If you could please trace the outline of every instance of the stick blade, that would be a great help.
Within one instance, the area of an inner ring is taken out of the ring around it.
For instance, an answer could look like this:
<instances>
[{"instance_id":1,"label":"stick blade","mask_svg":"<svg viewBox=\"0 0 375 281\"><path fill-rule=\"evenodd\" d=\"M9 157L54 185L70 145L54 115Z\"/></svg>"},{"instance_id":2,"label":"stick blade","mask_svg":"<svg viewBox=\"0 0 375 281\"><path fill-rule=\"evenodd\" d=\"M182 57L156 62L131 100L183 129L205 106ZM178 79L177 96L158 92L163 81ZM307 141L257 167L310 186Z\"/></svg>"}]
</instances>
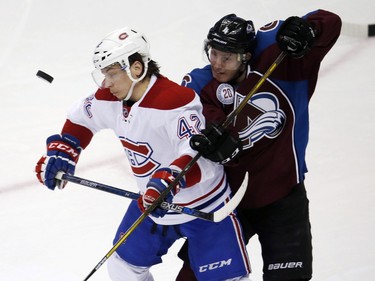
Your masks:
<instances>
[{"instance_id":1,"label":"stick blade","mask_svg":"<svg viewBox=\"0 0 375 281\"><path fill-rule=\"evenodd\" d=\"M213 214L213 221L215 222L219 222L226 218L226 217L232 213L239 204L241 201L247 189L248 183L248 172L246 172L245 176L242 183L240 187L235 194L228 203L223 206L223 207Z\"/></svg>"}]
</instances>

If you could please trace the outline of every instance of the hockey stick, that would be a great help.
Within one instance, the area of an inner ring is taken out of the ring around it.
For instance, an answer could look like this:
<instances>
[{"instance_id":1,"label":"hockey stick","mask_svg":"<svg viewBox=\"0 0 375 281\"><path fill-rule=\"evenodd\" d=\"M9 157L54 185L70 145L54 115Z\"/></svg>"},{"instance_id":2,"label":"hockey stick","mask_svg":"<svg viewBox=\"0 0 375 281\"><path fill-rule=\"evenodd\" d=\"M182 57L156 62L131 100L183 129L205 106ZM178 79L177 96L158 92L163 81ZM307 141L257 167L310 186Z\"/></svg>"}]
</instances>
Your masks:
<instances>
[{"instance_id":1,"label":"hockey stick","mask_svg":"<svg viewBox=\"0 0 375 281\"><path fill-rule=\"evenodd\" d=\"M280 64L287 54L287 53L283 51L278 56L268 69L264 75L260 78L256 84L250 91L246 96L242 102L228 115L221 126L224 128L228 127L233 121L234 119L246 105L247 103L256 92L263 84L268 78L279 64Z\"/></svg>"},{"instance_id":2,"label":"hockey stick","mask_svg":"<svg viewBox=\"0 0 375 281\"><path fill-rule=\"evenodd\" d=\"M205 212L195 209L186 207L176 204L163 201L160 205L160 207L166 210L171 210L179 213L188 215L196 217L205 220L215 222L219 222L221 221L234 211L242 199L244 194L245 194L248 183L248 174L247 172L240 187L232 198L222 207L218 210L214 212L210 213ZM140 194L118 188L100 183L78 177L63 173L64 172L58 172L56 179L63 180L106 192L117 195L134 200L138 200Z\"/></svg>"},{"instance_id":3,"label":"hockey stick","mask_svg":"<svg viewBox=\"0 0 375 281\"><path fill-rule=\"evenodd\" d=\"M163 200L168 194L178 183L192 167L198 160L202 156L199 151L187 164L182 171L178 174L174 180L160 195L153 203L150 207L148 207L136 221L129 228L123 235L114 245L110 251L109 251L83 281L87 281L108 259L120 246L123 242L124 243L129 236L144 219L158 206L163 202ZM281 52L274 62L271 65L266 72L247 95L244 100L240 103L238 107L231 112L223 122L221 125L222 129L228 127L229 125L245 106L250 99L271 74L284 58L287 54L285 52Z\"/></svg>"},{"instance_id":4,"label":"hockey stick","mask_svg":"<svg viewBox=\"0 0 375 281\"><path fill-rule=\"evenodd\" d=\"M105 263L120 246L120 245L124 243L130 235L147 216L150 215L153 210L163 202L163 200L173 188L177 185L180 180L191 168L197 161L201 157L201 153L197 153L197 155L193 158L190 161L184 168L176 177L174 181L164 190L163 190L159 196L141 215L128 229L101 260L92 270L83 281L86 281Z\"/></svg>"}]
</instances>

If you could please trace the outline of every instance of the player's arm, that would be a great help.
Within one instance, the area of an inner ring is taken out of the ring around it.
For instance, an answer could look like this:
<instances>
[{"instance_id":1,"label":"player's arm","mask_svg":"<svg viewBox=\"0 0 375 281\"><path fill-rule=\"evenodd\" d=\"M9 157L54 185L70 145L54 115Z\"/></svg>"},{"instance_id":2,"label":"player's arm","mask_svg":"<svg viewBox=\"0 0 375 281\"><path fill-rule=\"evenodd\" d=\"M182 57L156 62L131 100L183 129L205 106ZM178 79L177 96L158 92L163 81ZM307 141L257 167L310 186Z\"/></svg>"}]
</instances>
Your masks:
<instances>
[{"instance_id":1,"label":"player's arm","mask_svg":"<svg viewBox=\"0 0 375 281\"><path fill-rule=\"evenodd\" d=\"M46 143L46 152L38 161L35 168L36 175L39 181L53 191L56 187L63 188L67 183L54 179L59 171L74 175L76 165L78 161L81 151L88 146L95 132L99 131L104 126L102 120L101 116L105 114L103 107L107 103L100 103L96 97L100 89L96 94L88 97L78 102L69 110L67 119L62 129L60 134L54 134L47 138Z\"/></svg>"},{"instance_id":2,"label":"player's arm","mask_svg":"<svg viewBox=\"0 0 375 281\"><path fill-rule=\"evenodd\" d=\"M86 127L75 123L69 119L67 119L61 131L61 134L67 134L71 135L76 136L80 143L80 145L84 150L89 144L93 136L94 135L92 131Z\"/></svg>"},{"instance_id":3,"label":"player's arm","mask_svg":"<svg viewBox=\"0 0 375 281\"><path fill-rule=\"evenodd\" d=\"M276 40L279 47L293 58L301 58L313 49L315 56L320 54L321 58L326 54L336 41L340 33L341 27L341 19L336 14L322 10L318 10L313 12L312 12L303 17L291 16L281 23L276 35Z\"/></svg>"},{"instance_id":4,"label":"player's arm","mask_svg":"<svg viewBox=\"0 0 375 281\"><path fill-rule=\"evenodd\" d=\"M36 175L39 181L53 191L56 187L63 188L66 184L66 182L55 179L56 175L60 171L74 176L76 166L81 152L89 143L93 137L93 133L88 128L74 123L68 119L67 119L60 134L56 134L47 138L46 143L46 153L38 161L35 168Z\"/></svg>"},{"instance_id":5,"label":"player's arm","mask_svg":"<svg viewBox=\"0 0 375 281\"><path fill-rule=\"evenodd\" d=\"M304 18L312 25L314 29L316 34L316 38L314 46L316 48L324 48L326 53L334 45L340 35L342 24L341 18L337 14L324 10L317 10L317 11L307 14Z\"/></svg>"},{"instance_id":6,"label":"player's arm","mask_svg":"<svg viewBox=\"0 0 375 281\"><path fill-rule=\"evenodd\" d=\"M146 211L160 195L175 179L185 168L193 158L195 154L189 147L189 139L191 135L197 132L204 121L201 111L201 107L198 96L192 91L184 89L185 99L186 103L182 104L178 107L174 107L167 111L165 111L166 121L162 129L162 133L169 141L167 153L178 157L171 162L167 167L160 168L153 173L147 184L144 194L138 199L138 205L141 211ZM183 188L188 188L200 182L202 178L202 172L199 163L195 162L190 169L171 190L163 200L167 202L172 202L174 196ZM168 211L157 207L150 214L156 217L163 217ZM169 104L174 104L173 99Z\"/></svg>"}]
</instances>

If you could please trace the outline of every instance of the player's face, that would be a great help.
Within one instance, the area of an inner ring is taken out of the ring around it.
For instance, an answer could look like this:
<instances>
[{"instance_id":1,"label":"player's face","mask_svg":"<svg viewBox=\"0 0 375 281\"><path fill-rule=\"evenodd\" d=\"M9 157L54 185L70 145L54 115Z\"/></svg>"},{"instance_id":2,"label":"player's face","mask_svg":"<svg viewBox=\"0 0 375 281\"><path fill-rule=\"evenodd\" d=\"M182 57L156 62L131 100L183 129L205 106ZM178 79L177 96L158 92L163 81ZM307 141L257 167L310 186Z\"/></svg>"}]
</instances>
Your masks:
<instances>
[{"instance_id":1,"label":"player's face","mask_svg":"<svg viewBox=\"0 0 375 281\"><path fill-rule=\"evenodd\" d=\"M103 86L109 89L110 91L117 99L122 100L126 97L128 93L132 83L131 79L128 77L127 72L122 69L121 68L119 64L115 64L115 65L110 66L102 70L102 73L104 76Z\"/></svg>"},{"instance_id":2,"label":"player's face","mask_svg":"<svg viewBox=\"0 0 375 281\"><path fill-rule=\"evenodd\" d=\"M237 53L233 53L223 52L213 48L208 49L208 57L211 65L213 77L221 83L230 81L236 76L238 71L241 66L241 59L240 61L241 56Z\"/></svg>"}]
</instances>

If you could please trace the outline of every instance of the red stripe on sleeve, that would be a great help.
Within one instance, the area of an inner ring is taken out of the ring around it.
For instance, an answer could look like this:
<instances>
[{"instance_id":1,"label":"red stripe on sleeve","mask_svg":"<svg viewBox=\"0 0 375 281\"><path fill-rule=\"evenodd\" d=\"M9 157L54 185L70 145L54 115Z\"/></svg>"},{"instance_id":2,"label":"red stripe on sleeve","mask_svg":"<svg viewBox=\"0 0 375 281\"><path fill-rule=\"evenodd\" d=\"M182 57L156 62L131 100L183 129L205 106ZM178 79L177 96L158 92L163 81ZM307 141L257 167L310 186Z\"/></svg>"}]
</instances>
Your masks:
<instances>
[{"instance_id":1,"label":"red stripe on sleeve","mask_svg":"<svg viewBox=\"0 0 375 281\"><path fill-rule=\"evenodd\" d=\"M201 171L199 166L196 162L186 174L185 176L186 182L186 187L189 187L194 185L201 181ZM175 166L183 170L187 164L191 161L192 157L187 155L185 155L175 160L171 165Z\"/></svg>"},{"instance_id":2,"label":"red stripe on sleeve","mask_svg":"<svg viewBox=\"0 0 375 281\"><path fill-rule=\"evenodd\" d=\"M93 133L87 128L83 126L74 123L67 119L62 129L61 133L64 134L69 134L77 138L80 142L80 146L84 149L87 147L91 140L93 136Z\"/></svg>"}]
</instances>

